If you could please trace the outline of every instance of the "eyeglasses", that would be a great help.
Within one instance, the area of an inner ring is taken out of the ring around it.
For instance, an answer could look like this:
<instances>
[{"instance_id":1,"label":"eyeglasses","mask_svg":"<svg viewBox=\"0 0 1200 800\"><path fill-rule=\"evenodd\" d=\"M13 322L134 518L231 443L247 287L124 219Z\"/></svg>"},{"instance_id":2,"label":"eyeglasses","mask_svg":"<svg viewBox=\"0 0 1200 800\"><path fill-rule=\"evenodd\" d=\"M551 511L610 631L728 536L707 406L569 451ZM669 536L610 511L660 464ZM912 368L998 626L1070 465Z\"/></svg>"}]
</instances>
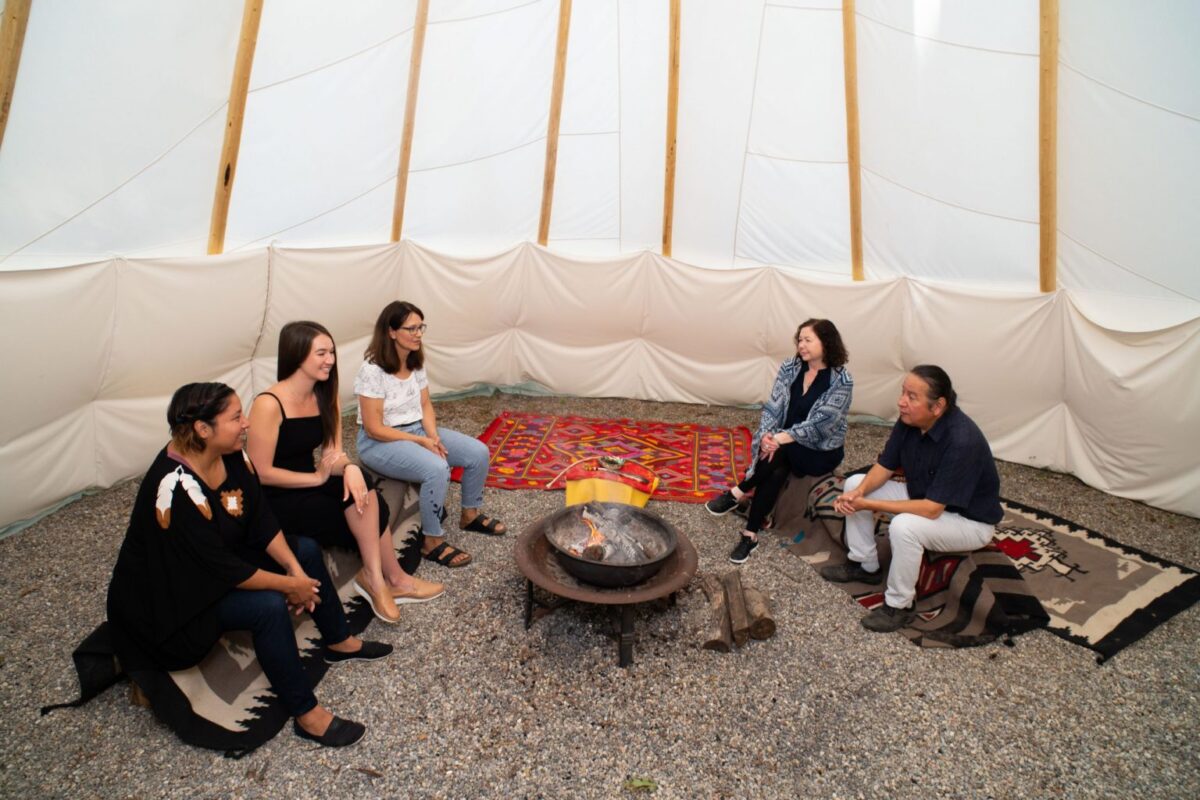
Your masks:
<instances>
[{"instance_id":1,"label":"eyeglasses","mask_svg":"<svg viewBox=\"0 0 1200 800\"><path fill-rule=\"evenodd\" d=\"M429 326L423 322L422 324L410 326L402 326L397 329L402 330L412 335L415 335L419 333L423 334Z\"/></svg>"}]
</instances>

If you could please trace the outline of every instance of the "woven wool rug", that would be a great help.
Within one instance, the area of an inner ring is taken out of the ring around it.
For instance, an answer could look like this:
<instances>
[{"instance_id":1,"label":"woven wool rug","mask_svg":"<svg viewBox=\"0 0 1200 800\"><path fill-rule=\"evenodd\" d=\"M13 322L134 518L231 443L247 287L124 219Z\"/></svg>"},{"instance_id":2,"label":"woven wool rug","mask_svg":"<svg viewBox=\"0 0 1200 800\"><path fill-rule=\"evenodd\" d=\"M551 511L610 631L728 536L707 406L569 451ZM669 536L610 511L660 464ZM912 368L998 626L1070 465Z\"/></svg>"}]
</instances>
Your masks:
<instances>
[{"instance_id":1,"label":"woven wool rug","mask_svg":"<svg viewBox=\"0 0 1200 800\"><path fill-rule=\"evenodd\" d=\"M750 431L743 427L733 429L690 424L676 424L663 422L600 419L507 412L494 419L480 439L488 445L491 455L487 486L508 489L530 489L563 488L561 480L548 487L551 481L576 461L599 456L613 456L635 461L656 472L661 482L652 499L694 503L706 502L716 487L723 487L737 481L748 465L751 451Z\"/></svg>"},{"instance_id":2,"label":"woven wool rug","mask_svg":"<svg viewBox=\"0 0 1200 800\"><path fill-rule=\"evenodd\" d=\"M1133 548L1054 515L1001 498L1005 514L989 547L969 554L926 554L918 582L917 619L901 633L918 645L938 647L974 645L1042 626L1060 637L1093 650L1101 663L1200 599L1200 573ZM814 567L846 561L842 517L833 510L833 501L842 491L842 478L827 476L820 479L792 479L776 509L776 530L790 539L789 549ZM883 602L883 587L847 583L844 588L865 608L874 608ZM886 566L891 554L886 532L890 515L877 515L876 534L881 563Z\"/></svg>"}]
</instances>

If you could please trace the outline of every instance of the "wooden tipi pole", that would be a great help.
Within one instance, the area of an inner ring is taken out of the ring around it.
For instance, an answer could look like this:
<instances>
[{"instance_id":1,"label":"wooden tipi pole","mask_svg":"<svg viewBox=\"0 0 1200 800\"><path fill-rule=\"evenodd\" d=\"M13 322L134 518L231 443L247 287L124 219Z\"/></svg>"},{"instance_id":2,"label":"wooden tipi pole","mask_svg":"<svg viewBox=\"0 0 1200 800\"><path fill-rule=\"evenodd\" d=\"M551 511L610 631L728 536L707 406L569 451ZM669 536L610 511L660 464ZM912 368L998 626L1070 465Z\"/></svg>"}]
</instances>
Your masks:
<instances>
[{"instance_id":1,"label":"wooden tipi pole","mask_svg":"<svg viewBox=\"0 0 1200 800\"><path fill-rule=\"evenodd\" d=\"M538 232L538 243L543 246L547 245L551 217L556 171L556 162L565 78L566 61L572 5L572 0L560 0L559 19L551 97L544 169L543 190Z\"/></svg>"},{"instance_id":2,"label":"wooden tipi pole","mask_svg":"<svg viewBox=\"0 0 1200 800\"><path fill-rule=\"evenodd\" d=\"M673 213L676 163L678 100L679 85L681 9L679 0L670 0L669 45L669 61L664 192L664 200L662 240L662 255L669 257L672 253Z\"/></svg>"},{"instance_id":3,"label":"wooden tipi pole","mask_svg":"<svg viewBox=\"0 0 1200 800\"><path fill-rule=\"evenodd\" d=\"M2 148L5 130L14 92L20 59L32 0L5 0L2 20L0 20L0 148Z\"/></svg>"},{"instance_id":4,"label":"wooden tipi pole","mask_svg":"<svg viewBox=\"0 0 1200 800\"><path fill-rule=\"evenodd\" d=\"M244 0L243 15L239 43L229 98L224 136L212 210L207 252L211 254L223 253L228 214L235 176L247 95L263 4L263 0Z\"/></svg>"},{"instance_id":5,"label":"wooden tipi pole","mask_svg":"<svg viewBox=\"0 0 1200 800\"><path fill-rule=\"evenodd\" d=\"M861 205L861 178L858 101L855 0L842 0L845 105L849 188L850 236L852 277L856 281L864 281Z\"/></svg>"},{"instance_id":6,"label":"wooden tipi pole","mask_svg":"<svg viewBox=\"0 0 1200 800\"><path fill-rule=\"evenodd\" d=\"M1039 171L1039 286L1041 292L1053 292L1056 288L1057 197L1057 110L1059 23L1059 0L1040 0Z\"/></svg>"},{"instance_id":7,"label":"wooden tipi pole","mask_svg":"<svg viewBox=\"0 0 1200 800\"><path fill-rule=\"evenodd\" d=\"M400 154L395 191L391 241L397 242L401 239L412 147L412 142L423 52L429 9L429 0L419 0L416 12L413 33Z\"/></svg>"}]
</instances>

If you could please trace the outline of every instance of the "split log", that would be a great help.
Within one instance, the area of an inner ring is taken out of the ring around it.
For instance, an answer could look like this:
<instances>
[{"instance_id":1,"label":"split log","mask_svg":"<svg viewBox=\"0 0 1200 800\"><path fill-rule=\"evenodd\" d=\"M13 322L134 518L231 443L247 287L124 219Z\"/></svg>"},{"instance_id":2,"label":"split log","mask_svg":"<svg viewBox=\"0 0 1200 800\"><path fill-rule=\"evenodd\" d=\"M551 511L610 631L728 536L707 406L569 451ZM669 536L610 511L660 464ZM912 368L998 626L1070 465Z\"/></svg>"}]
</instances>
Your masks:
<instances>
[{"instance_id":1,"label":"split log","mask_svg":"<svg viewBox=\"0 0 1200 800\"><path fill-rule=\"evenodd\" d=\"M703 628L702 649L726 653L732 649L732 635L724 589L720 581L715 576L708 574L701 580L701 587L711 605L711 615L708 624Z\"/></svg>"},{"instance_id":2,"label":"split log","mask_svg":"<svg viewBox=\"0 0 1200 800\"><path fill-rule=\"evenodd\" d=\"M746 587L744 593L747 612L750 617L750 635L753 639L762 640L772 637L776 630L776 624L771 612L770 602L766 595L757 590Z\"/></svg>"},{"instance_id":3,"label":"split log","mask_svg":"<svg viewBox=\"0 0 1200 800\"><path fill-rule=\"evenodd\" d=\"M729 571L723 576L722 581L725 591L733 640L738 647L744 646L750 637L750 619L747 611L744 593L741 582L741 575L739 570L735 569Z\"/></svg>"}]
</instances>

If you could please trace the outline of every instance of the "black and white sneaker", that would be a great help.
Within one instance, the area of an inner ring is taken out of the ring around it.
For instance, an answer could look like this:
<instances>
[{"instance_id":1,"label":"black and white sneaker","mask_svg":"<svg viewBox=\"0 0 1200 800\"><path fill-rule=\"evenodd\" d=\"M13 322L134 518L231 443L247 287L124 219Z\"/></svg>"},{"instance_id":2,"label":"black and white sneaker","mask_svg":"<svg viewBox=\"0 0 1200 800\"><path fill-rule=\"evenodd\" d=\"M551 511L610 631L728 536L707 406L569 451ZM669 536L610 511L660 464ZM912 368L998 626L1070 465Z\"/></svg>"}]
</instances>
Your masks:
<instances>
[{"instance_id":1,"label":"black and white sneaker","mask_svg":"<svg viewBox=\"0 0 1200 800\"><path fill-rule=\"evenodd\" d=\"M734 496L730 490L726 490L721 494L705 503L705 508L711 514L720 516L728 513L738 506L739 501Z\"/></svg>"},{"instance_id":2,"label":"black and white sneaker","mask_svg":"<svg viewBox=\"0 0 1200 800\"><path fill-rule=\"evenodd\" d=\"M751 554L759 545L758 541L747 536L741 535L737 544L730 554L729 561L735 564L741 564L748 560Z\"/></svg>"}]
</instances>

